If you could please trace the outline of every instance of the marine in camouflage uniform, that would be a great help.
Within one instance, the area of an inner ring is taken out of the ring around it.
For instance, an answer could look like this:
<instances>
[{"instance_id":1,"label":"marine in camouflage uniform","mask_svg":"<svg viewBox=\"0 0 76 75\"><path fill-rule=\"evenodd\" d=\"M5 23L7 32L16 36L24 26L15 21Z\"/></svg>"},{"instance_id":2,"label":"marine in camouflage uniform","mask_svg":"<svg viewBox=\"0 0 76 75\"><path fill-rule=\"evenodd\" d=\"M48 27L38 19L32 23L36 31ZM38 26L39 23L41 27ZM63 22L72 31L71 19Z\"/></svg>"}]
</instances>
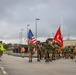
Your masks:
<instances>
[{"instance_id":1,"label":"marine in camouflage uniform","mask_svg":"<svg viewBox=\"0 0 76 75\"><path fill-rule=\"evenodd\" d=\"M50 42L46 40L46 43L44 44L45 52L45 62L49 62L49 55L52 51L52 47Z\"/></svg>"},{"instance_id":2,"label":"marine in camouflage uniform","mask_svg":"<svg viewBox=\"0 0 76 75\"><path fill-rule=\"evenodd\" d=\"M28 45L28 49L29 57L29 62L32 62L32 57L34 53L33 49L36 47L31 41Z\"/></svg>"},{"instance_id":3,"label":"marine in camouflage uniform","mask_svg":"<svg viewBox=\"0 0 76 75\"><path fill-rule=\"evenodd\" d=\"M38 43L37 46L37 61L40 61L42 57L42 48L40 47L42 47L40 43Z\"/></svg>"}]
</instances>

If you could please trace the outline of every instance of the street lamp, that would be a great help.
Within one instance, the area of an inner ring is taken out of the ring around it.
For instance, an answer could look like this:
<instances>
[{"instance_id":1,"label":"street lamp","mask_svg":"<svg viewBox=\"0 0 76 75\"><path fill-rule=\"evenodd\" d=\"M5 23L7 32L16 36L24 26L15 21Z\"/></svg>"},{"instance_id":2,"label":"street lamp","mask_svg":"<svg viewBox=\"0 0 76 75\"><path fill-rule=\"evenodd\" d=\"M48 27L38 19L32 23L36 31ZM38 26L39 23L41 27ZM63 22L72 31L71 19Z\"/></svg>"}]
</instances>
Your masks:
<instances>
[{"instance_id":1,"label":"street lamp","mask_svg":"<svg viewBox=\"0 0 76 75\"><path fill-rule=\"evenodd\" d=\"M68 40L70 40L70 35L68 35Z\"/></svg>"},{"instance_id":2,"label":"street lamp","mask_svg":"<svg viewBox=\"0 0 76 75\"><path fill-rule=\"evenodd\" d=\"M54 33L52 33L52 37L54 38Z\"/></svg>"},{"instance_id":3,"label":"street lamp","mask_svg":"<svg viewBox=\"0 0 76 75\"><path fill-rule=\"evenodd\" d=\"M21 31L19 34L19 45L20 43L21 35Z\"/></svg>"},{"instance_id":4,"label":"street lamp","mask_svg":"<svg viewBox=\"0 0 76 75\"><path fill-rule=\"evenodd\" d=\"M36 24L35 28L36 26L35 31L35 36L37 41L37 20L41 20L38 18L36 18L35 22L36 20Z\"/></svg>"},{"instance_id":5,"label":"street lamp","mask_svg":"<svg viewBox=\"0 0 76 75\"><path fill-rule=\"evenodd\" d=\"M28 26L30 26L30 24L27 24L27 45L28 43Z\"/></svg>"},{"instance_id":6,"label":"street lamp","mask_svg":"<svg viewBox=\"0 0 76 75\"><path fill-rule=\"evenodd\" d=\"M21 45L22 43L22 31L25 29L21 29Z\"/></svg>"}]
</instances>

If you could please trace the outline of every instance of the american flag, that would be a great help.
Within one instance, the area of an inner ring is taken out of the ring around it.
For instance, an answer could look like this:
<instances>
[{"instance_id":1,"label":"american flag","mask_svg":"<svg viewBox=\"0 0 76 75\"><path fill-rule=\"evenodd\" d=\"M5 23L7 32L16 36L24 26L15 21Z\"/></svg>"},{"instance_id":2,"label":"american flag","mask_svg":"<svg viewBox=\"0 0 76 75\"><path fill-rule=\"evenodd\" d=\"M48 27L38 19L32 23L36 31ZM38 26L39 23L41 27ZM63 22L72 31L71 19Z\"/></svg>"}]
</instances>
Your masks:
<instances>
[{"instance_id":1,"label":"american flag","mask_svg":"<svg viewBox=\"0 0 76 75\"><path fill-rule=\"evenodd\" d=\"M31 30L32 29L29 29L28 36L28 45L31 41L35 46L37 43L36 38L34 36ZM36 49L34 47L33 51L36 52Z\"/></svg>"}]
</instances>

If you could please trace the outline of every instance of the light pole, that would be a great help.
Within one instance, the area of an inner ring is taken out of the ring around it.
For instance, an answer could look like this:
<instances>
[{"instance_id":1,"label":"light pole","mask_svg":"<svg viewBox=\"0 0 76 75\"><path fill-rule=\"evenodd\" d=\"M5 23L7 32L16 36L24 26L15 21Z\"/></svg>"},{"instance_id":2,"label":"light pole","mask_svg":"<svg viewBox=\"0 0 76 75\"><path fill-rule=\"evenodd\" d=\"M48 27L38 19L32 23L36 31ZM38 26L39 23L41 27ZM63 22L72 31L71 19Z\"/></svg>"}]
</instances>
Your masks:
<instances>
[{"instance_id":1,"label":"light pole","mask_svg":"<svg viewBox=\"0 0 76 75\"><path fill-rule=\"evenodd\" d=\"M52 37L54 38L54 33L52 33Z\"/></svg>"},{"instance_id":2,"label":"light pole","mask_svg":"<svg viewBox=\"0 0 76 75\"><path fill-rule=\"evenodd\" d=\"M21 45L22 43L22 31L25 29L21 29Z\"/></svg>"},{"instance_id":3,"label":"light pole","mask_svg":"<svg viewBox=\"0 0 76 75\"><path fill-rule=\"evenodd\" d=\"M27 24L27 45L28 43L28 26L30 26L30 24Z\"/></svg>"},{"instance_id":4,"label":"light pole","mask_svg":"<svg viewBox=\"0 0 76 75\"><path fill-rule=\"evenodd\" d=\"M68 35L68 40L70 40L70 35Z\"/></svg>"},{"instance_id":5,"label":"light pole","mask_svg":"<svg viewBox=\"0 0 76 75\"><path fill-rule=\"evenodd\" d=\"M35 36L37 41L37 20L41 20L38 18L35 19L36 24L35 28L36 26L35 31ZM37 54L37 61L40 61L39 58L40 60L39 56L38 51Z\"/></svg>"},{"instance_id":6,"label":"light pole","mask_svg":"<svg viewBox=\"0 0 76 75\"><path fill-rule=\"evenodd\" d=\"M19 45L21 41L21 31L19 34Z\"/></svg>"},{"instance_id":7,"label":"light pole","mask_svg":"<svg viewBox=\"0 0 76 75\"><path fill-rule=\"evenodd\" d=\"M41 20L38 18L36 18L35 22L36 20L36 24L35 28L36 26L35 31L35 36L37 41L37 20Z\"/></svg>"}]
</instances>

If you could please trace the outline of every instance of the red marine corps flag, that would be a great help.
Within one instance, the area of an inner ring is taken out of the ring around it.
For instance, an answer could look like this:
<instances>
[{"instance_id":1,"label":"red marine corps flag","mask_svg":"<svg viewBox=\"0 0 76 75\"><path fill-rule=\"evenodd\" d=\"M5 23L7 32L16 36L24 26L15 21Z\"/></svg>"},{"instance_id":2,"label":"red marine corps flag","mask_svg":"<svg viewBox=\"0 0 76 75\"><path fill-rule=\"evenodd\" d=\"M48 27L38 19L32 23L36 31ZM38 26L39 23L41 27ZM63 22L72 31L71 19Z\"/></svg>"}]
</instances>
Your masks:
<instances>
[{"instance_id":1,"label":"red marine corps flag","mask_svg":"<svg viewBox=\"0 0 76 75\"><path fill-rule=\"evenodd\" d=\"M61 32L60 25L54 37L54 40L60 44L62 47L63 45L63 38Z\"/></svg>"}]
</instances>

